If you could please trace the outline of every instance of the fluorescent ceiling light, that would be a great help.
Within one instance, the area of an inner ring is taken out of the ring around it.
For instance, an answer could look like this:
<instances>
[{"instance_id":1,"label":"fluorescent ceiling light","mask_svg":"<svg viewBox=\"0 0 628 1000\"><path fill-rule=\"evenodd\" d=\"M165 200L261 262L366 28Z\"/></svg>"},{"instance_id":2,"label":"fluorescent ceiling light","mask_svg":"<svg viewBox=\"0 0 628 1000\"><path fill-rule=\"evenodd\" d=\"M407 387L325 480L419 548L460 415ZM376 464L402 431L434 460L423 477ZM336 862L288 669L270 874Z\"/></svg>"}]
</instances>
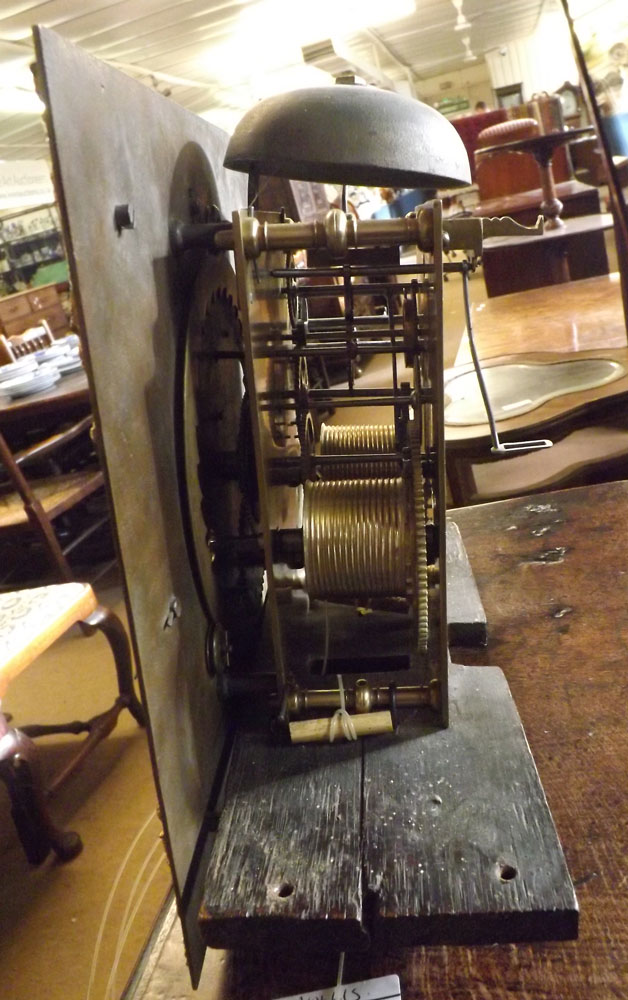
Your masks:
<instances>
[{"instance_id":1,"label":"fluorescent ceiling light","mask_svg":"<svg viewBox=\"0 0 628 1000\"><path fill-rule=\"evenodd\" d=\"M29 65L29 58L23 58L10 60L0 65L0 111L7 113L41 114L44 109L44 105L40 100L35 92L33 78Z\"/></svg>"},{"instance_id":2,"label":"fluorescent ceiling light","mask_svg":"<svg viewBox=\"0 0 628 1000\"><path fill-rule=\"evenodd\" d=\"M321 25L325 26L324 31L337 36L348 35L369 27L374 27L412 15L416 12L415 0L318 0L310 5L297 4L292 0L265 0L246 7L241 12L233 34L224 42L208 49L203 56L204 69L221 84L245 80L258 74L276 71L286 66L302 63L301 48L321 39ZM272 30L272 46L267 40Z\"/></svg>"},{"instance_id":3,"label":"fluorescent ceiling light","mask_svg":"<svg viewBox=\"0 0 628 1000\"><path fill-rule=\"evenodd\" d=\"M251 87L253 91L253 101L258 100L293 90L307 87L328 85L333 82L331 76L321 69L311 65L298 64L281 68L275 72L263 74L252 78Z\"/></svg>"},{"instance_id":4,"label":"fluorescent ceiling light","mask_svg":"<svg viewBox=\"0 0 628 1000\"><path fill-rule=\"evenodd\" d=\"M26 114L40 115L46 107L33 90L27 90L15 87L8 87L0 85L0 111L7 113Z\"/></svg>"},{"instance_id":5,"label":"fluorescent ceiling light","mask_svg":"<svg viewBox=\"0 0 628 1000\"><path fill-rule=\"evenodd\" d=\"M200 113L200 117L204 119L231 135L237 124L242 117L243 113L243 109L216 107Z\"/></svg>"}]
</instances>

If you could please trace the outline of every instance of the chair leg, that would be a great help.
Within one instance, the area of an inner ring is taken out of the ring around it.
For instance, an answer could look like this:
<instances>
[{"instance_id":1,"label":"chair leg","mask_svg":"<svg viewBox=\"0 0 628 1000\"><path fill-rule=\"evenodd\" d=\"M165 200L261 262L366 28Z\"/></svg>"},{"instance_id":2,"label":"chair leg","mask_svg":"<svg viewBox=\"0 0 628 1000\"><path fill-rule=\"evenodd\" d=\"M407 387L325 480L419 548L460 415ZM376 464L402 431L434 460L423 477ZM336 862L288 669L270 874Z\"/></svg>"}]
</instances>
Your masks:
<instances>
[{"instance_id":1,"label":"chair leg","mask_svg":"<svg viewBox=\"0 0 628 1000\"><path fill-rule=\"evenodd\" d=\"M105 636L110 646L114 659L120 696L124 703L140 726L146 726L146 713L136 694L133 682L133 673L130 647L126 631L120 619L109 609L100 606L81 624L86 634L92 634L96 630L100 630Z\"/></svg>"},{"instance_id":2,"label":"chair leg","mask_svg":"<svg viewBox=\"0 0 628 1000\"><path fill-rule=\"evenodd\" d=\"M82 842L78 833L63 830L54 823L46 803L36 747L30 738L16 729L8 726L4 716L0 711L0 779L5 782L11 799L12 815L18 835L29 862L36 865L44 861L51 849L55 851L60 860L67 861L77 856L82 850Z\"/></svg>"}]
</instances>

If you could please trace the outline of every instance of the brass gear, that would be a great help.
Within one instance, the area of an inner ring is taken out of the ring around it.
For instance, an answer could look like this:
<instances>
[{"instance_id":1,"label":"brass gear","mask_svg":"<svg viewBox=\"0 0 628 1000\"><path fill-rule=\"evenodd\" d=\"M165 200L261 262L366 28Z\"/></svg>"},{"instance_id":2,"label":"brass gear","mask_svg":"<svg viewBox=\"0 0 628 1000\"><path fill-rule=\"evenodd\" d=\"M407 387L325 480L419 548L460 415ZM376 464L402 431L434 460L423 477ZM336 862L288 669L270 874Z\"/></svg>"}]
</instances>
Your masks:
<instances>
[{"instance_id":1,"label":"brass gear","mask_svg":"<svg viewBox=\"0 0 628 1000\"><path fill-rule=\"evenodd\" d=\"M417 648L421 654L427 654L429 634L429 603L425 497L421 458L421 443L418 428L413 421L410 425L409 435L412 471L412 484L414 531L414 566L411 574L413 585L413 603Z\"/></svg>"},{"instance_id":2,"label":"brass gear","mask_svg":"<svg viewBox=\"0 0 628 1000\"><path fill-rule=\"evenodd\" d=\"M182 508L187 531L190 556L201 597L211 619L237 635L241 620L256 621L262 610L262 570L258 567L241 567L215 564L211 542L257 534L256 480L251 447L246 447L249 410L240 355L243 350L241 325L236 300L235 276L226 260L207 259L200 267L189 311L181 392ZM239 463L237 468L221 469L221 461L231 461L235 454Z\"/></svg>"}]
</instances>

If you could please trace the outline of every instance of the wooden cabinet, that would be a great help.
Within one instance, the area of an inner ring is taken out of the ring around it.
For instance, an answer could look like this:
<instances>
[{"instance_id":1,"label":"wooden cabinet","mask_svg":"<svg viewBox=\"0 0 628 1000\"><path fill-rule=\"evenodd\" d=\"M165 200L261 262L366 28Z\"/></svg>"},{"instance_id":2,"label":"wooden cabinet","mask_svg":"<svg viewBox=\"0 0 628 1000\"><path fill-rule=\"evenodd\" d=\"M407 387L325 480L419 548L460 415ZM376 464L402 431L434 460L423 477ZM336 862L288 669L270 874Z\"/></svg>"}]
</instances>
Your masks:
<instances>
[{"instance_id":1,"label":"wooden cabinet","mask_svg":"<svg viewBox=\"0 0 628 1000\"><path fill-rule=\"evenodd\" d=\"M55 284L49 284L36 289L29 289L0 299L0 332L6 336L15 336L45 320L55 337L61 335L69 329L68 319L62 306Z\"/></svg>"}]
</instances>

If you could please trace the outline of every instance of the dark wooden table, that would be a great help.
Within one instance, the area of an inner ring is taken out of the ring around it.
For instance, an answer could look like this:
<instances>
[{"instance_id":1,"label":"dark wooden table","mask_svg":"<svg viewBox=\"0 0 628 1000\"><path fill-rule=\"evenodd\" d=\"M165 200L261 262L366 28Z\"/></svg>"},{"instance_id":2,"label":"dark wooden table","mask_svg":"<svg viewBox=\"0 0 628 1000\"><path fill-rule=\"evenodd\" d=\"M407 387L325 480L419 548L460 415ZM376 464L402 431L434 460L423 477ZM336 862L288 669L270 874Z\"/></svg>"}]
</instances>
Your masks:
<instances>
[{"instance_id":1,"label":"dark wooden table","mask_svg":"<svg viewBox=\"0 0 628 1000\"><path fill-rule=\"evenodd\" d=\"M483 250L483 271L487 293L490 297L607 274L609 267L603 231L613 228L613 217L607 213L581 216L564 220L562 228L547 228L543 235L534 237L498 237L485 240ZM554 292L556 303L560 303L560 290Z\"/></svg>"},{"instance_id":2,"label":"dark wooden table","mask_svg":"<svg viewBox=\"0 0 628 1000\"><path fill-rule=\"evenodd\" d=\"M471 307L474 333L479 356L486 366L501 360L546 362L596 356L617 359L628 369L627 335L618 274L610 274L572 282L561 286L558 298L556 289L548 287L497 297ZM526 414L498 421L498 431L503 441L548 438L557 443L580 427L626 427L626 395L628 391L628 376L602 387L570 393L550 400ZM490 452L491 443L488 423L463 427L446 426L447 472L454 505L461 506L473 502L478 493L473 466L498 461ZM445 372L445 382L471 367L471 357L467 337L463 336L454 367ZM589 465L573 466L573 459L565 458L565 468L569 470L570 481L556 485L579 485L575 476L582 475L582 483L590 473ZM553 485L542 481L550 475L541 459L540 476L529 480L526 492L540 482L540 489L549 489ZM604 445L602 441L599 459L605 461ZM613 473L609 464L610 478L618 478L622 473Z\"/></svg>"},{"instance_id":3,"label":"dark wooden table","mask_svg":"<svg viewBox=\"0 0 628 1000\"><path fill-rule=\"evenodd\" d=\"M614 483L455 511L488 615L489 643L486 651L453 651L457 662L500 665L507 676L539 770L578 893L581 911L579 940L571 942L483 947L425 947L371 955L368 959L347 955L345 983L370 975L400 974L403 1000L607 1000L628 997L628 727L626 717L628 693L628 483ZM337 956L313 959L281 952L277 955L231 955L223 996L235 1000L266 1000L334 984Z\"/></svg>"},{"instance_id":4,"label":"dark wooden table","mask_svg":"<svg viewBox=\"0 0 628 1000\"><path fill-rule=\"evenodd\" d=\"M540 187L532 190L485 200L479 203L473 210L473 215L489 217L507 215L524 225L533 225L540 212L543 199L543 192ZM574 180L559 182L556 186L557 195L563 203L563 218L599 213L600 209L599 191L596 187Z\"/></svg>"},{"instance_id":5,"label":"dark wooden table","mask_svg":"<svg viewBox=\"0 0 628 1000\"><path fill-rule=\"evenodd\" d=\"M0 402L0 430L9 440L25 429L45 429L58 423L59 419L76 419L90 412L91 406L87 375L82 371L62 377L52 389L29 396L12 400L8 402Z\"/></svg>"}]
</instances>

